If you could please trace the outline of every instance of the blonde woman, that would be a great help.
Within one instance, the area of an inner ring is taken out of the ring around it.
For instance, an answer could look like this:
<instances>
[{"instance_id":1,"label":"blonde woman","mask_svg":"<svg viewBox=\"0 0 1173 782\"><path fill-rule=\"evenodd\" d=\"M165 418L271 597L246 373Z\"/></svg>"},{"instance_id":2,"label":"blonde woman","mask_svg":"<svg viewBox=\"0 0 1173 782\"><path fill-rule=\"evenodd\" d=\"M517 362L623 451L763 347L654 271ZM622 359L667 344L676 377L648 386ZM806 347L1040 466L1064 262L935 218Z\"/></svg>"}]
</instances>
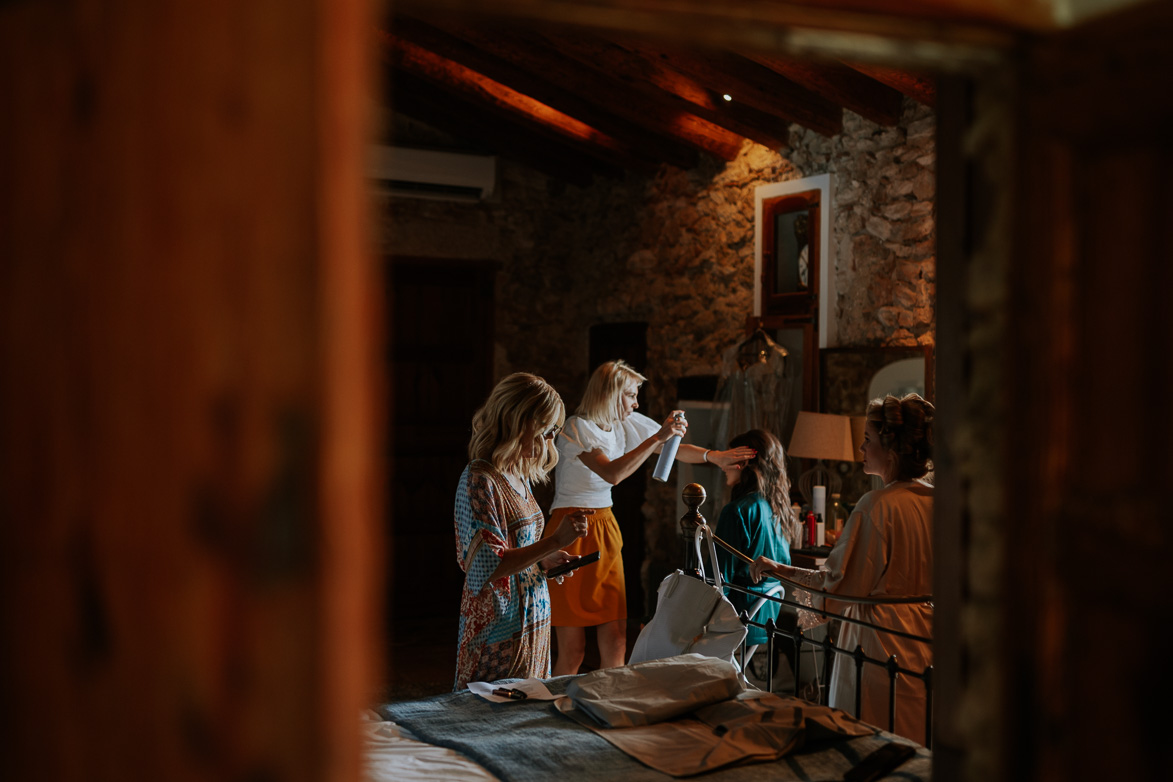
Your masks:
<instances>
[{"instance_id":1,"label":"blonde woman","mask_svg":"<svg viewBox=\"0 0 1173 782\"><path fill-rule=\"evenodd\" d=\"M573 514L555 534L543 539L544 517L531 491L531 483L544 481L559 459L553 441L564 421L564 406L557 392L538 376L518 372L500 381L473 419L469 450L470 462L462 474L456 496L454 516L458 562L466 575L461 604L455 690L461 690L471 681L494 681L506 678L550 677L550 605L545 571L572 559L563 548L588 532L587 513Z\"/></svg>"},{"instance_id":2,"label":"blonde woman","mask_svg":"<svg viewBox=\"0 0 1173 782\"><path fill-rule=\"evenodd\" d=\"M638 389L647 379L623 361L603 362L592 375L576 414L569 419L557 441L556 491L546 535L556 535L565 523L584 511L593 513L590 534L567 547L568 552L578 555L601 551L599 563L581 568L574 579L551 587L552 616L558 645L554 675L576 674L585 656L585 627L596 626L601 668L624 665L626 653L626 599L620 527L611 511L611 487L633 474L672 436L687 433L687 421L675 419L676 410L662 424L636 412ZM717 451L681 443L675 459L688 463L711 463L721 468L745 462L755 454L748 447Z\"/></svg>"}]
</instances>

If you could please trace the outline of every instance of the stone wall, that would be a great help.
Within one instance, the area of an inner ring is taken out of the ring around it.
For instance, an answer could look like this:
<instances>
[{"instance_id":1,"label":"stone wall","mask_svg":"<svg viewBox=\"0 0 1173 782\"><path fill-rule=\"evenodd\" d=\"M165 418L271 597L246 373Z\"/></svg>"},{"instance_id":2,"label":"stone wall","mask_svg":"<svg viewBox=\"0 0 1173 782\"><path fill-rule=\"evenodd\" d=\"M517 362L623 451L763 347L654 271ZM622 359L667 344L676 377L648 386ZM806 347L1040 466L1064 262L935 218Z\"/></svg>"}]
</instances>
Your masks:
<instances>
[{"instance_id":1,"label":"stone wall","mask_svg":"<svg viewBox=\"0 0 1173 782\"><path fill-rule=\"evenodd\" d=\"M587 188L570 187L502 159L500 186L493 200L466 204L397 199L381 205L389 215L382 240L386 253L446 257L487 258L500 262L495 363L499 376L518 370L536 371L556 386L573 409L588 378L588 327L597 323L637 321L648 322L647 411L654 418L672 409L679 377L719 374L722 351L740 339L754 303L754 187L829 172L835 176L834 235L840 346L907 345L933 343L935 261L934 252L934 118L931 110L907 100L899 125L887 129L846 111L843 134L827 139L804 129L793 131L791 149L779 153L747 141L738 157L729 163L708 158L688 172L666 166L651 178L630 175L623 181L598 180ZM677 557L674 489L657 484L650 488L645 512L651 574Z\"/></svg>"}]
</instances>

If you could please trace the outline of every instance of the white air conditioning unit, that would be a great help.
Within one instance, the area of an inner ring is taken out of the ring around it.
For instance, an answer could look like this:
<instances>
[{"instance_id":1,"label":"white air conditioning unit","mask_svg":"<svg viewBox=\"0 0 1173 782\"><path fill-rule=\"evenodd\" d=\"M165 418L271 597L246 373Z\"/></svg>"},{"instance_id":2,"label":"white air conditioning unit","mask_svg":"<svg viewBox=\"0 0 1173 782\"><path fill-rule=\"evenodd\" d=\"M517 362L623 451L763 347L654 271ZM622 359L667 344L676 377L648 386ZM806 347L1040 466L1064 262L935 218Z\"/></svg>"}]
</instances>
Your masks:
<instances>
[{"instance_id":1,"label":"white air conditioning unit","mask_svg":"<svg viewBox=\"0 0 1173 782\"><path fill-rule=\"evenodd\" d=\"M496 188L496 157L377 145L371 147L368 176L380 188L394 196L447 200L477 201L490 197Z\"/></svg>"}]
</instances>

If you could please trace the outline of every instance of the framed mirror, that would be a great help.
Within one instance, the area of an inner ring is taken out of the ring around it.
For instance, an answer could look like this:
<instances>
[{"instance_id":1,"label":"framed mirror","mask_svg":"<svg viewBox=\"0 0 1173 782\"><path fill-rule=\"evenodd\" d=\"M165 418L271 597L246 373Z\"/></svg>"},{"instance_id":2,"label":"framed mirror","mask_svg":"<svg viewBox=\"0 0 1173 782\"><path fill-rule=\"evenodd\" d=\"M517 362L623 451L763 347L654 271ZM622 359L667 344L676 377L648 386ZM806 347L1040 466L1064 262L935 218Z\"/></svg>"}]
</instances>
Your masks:
<instances>
[{"instance_id":1,"label":"framed mirror","mask_svg":"<svg viewBox=\"0 0 1173 782\"><path fill-rule=\"evenodd\" d=\"M859 348L830 348L819 351L819 412L863 417L870 399L887 394L901 395L911 392L918 393L929 401L933 401L933 346ZM871 478L863 473L861 464L841 462L837 465L843 481L842 496L844 502L852 506L863 493L873 488Z\"/></svg>"}]
</instances>

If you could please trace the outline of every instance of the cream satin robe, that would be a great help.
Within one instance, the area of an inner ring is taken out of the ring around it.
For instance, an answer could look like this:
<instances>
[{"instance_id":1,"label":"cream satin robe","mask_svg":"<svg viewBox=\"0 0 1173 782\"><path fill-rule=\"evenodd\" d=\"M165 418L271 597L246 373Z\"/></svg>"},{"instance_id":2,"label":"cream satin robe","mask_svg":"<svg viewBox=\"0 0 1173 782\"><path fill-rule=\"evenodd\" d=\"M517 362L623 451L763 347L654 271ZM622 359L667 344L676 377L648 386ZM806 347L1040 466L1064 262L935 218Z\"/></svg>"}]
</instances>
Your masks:
<instances>
[{"instance_id":1,"label":"cream satin robe","mask_svg":"<svg viewBox=\"0 0 1173 782\"><path fill-rule=\"evenodd\" d=\"M921 481L897 482L864 495L853 511L822 570L800 570L796 580L816 589L847 596L900 597L932 594L932 488ZM894 654L900 667L920 672L933 662L931 646L842 621L836 644L851 652L859 644L870 658L884 660ZM878 606L827 601L827 610L924 637L932 636L932 606L928 603ZM925 738L926 696L923 682L902 675L897 679L895 733L923 744ZM862 676L863 690L860 719L888 730L889 683L886 669L865 663ZM855 714L856 670L851 658L837 654L830 684L829 704Z\"/></svg>"}]
</instances>

